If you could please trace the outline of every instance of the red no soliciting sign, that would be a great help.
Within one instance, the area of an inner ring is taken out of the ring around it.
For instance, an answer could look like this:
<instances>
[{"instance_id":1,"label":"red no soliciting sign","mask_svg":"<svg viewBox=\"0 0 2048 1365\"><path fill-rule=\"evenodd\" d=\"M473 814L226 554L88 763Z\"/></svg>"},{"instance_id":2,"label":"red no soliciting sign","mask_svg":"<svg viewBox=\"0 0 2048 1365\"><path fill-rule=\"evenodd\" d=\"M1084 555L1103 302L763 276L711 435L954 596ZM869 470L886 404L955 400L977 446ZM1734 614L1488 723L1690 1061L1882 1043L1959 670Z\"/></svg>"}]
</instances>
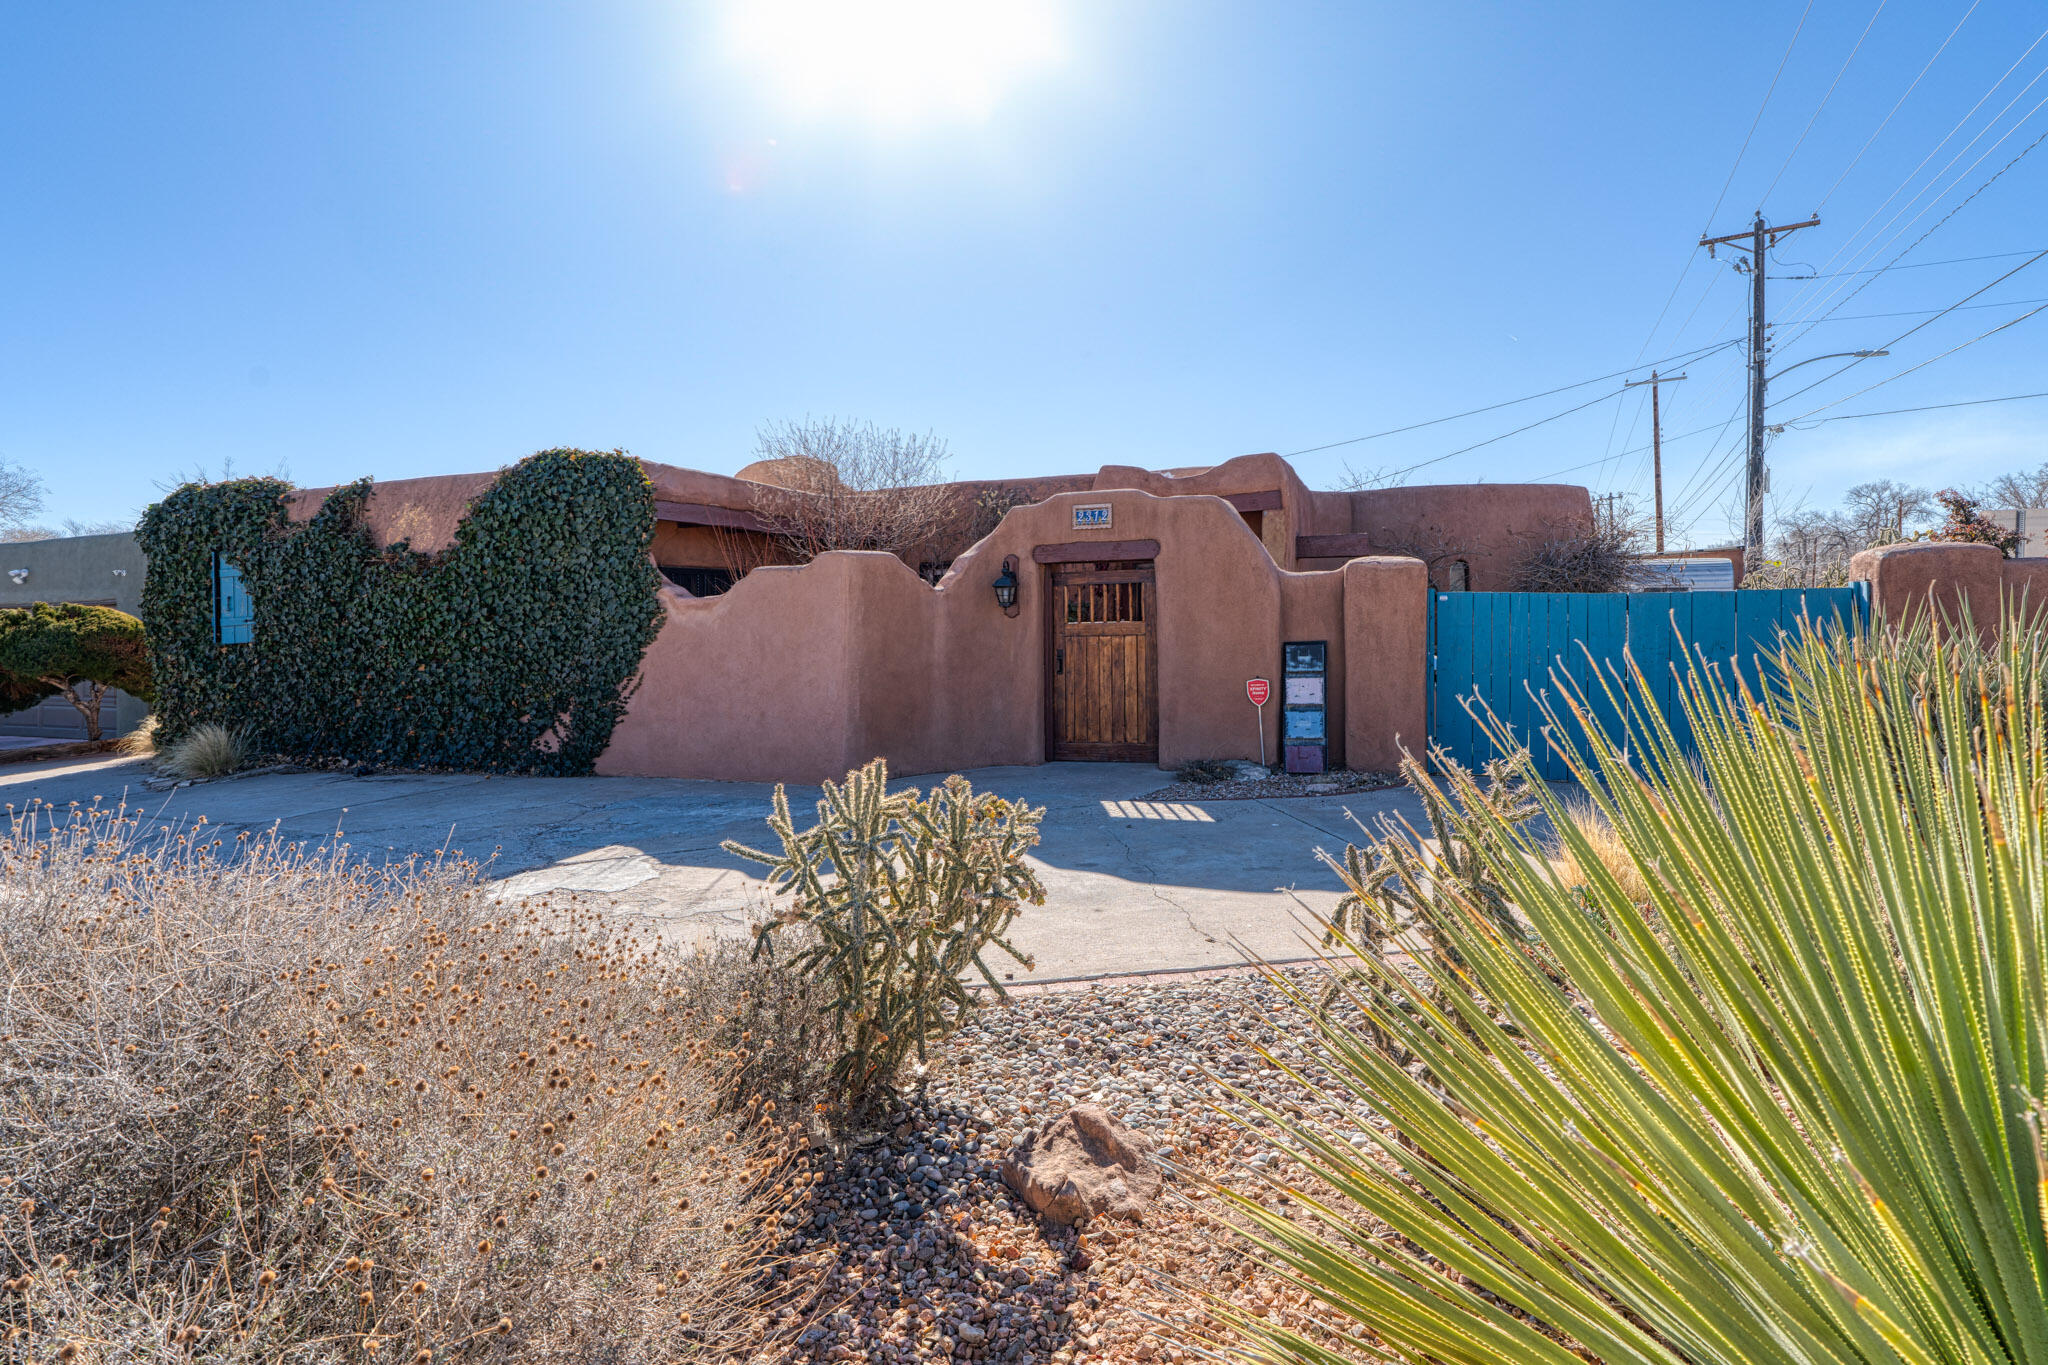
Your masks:
<instances>
[{"instance_id":1,"label":"red no soliciting sign","mask_svg":"<svg viewBox=\"0 0 2048 1365\"><path fill-rule=\"evenodd\" d=\"M1246 688L1248 698L1255 707L1262 707L1269 701L1271 686L1269 680L1262 678L1255 678L1247 681Z\"/></svg>"}]
</instances>

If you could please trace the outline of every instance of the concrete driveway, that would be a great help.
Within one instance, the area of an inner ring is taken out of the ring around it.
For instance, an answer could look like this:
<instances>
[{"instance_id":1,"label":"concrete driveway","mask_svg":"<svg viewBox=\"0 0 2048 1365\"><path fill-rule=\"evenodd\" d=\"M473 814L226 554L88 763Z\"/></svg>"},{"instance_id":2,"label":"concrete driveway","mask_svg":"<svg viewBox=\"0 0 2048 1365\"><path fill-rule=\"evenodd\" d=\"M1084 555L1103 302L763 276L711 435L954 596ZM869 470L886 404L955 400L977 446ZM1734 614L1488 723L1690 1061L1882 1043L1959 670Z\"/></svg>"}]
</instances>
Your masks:
<instances>
[{"instance_id":1,"label":"concrete driveway","mask_svg":"<svg viewBox=\"0 0 2048 1365\"><path fill-rule=\"evenodd\" d=\"M725 838L764 844L771 786L757 784L595 777L570 779L455 775L270 774L149 794L140 787L148 769L138 760L108 760L63 766L0 767L0 807L127 802L157 822L203 817L231 833L277 827L289 838L320 841L340 833L360 857L383 859L454 849L486 863L510 895L576 890L665 922L680 940L741 933L767 902L751 865L719 848ZM1351 796L1162 804L1143 801L1171 777L1146 765L1052 764L973 770L974 786L1047 808L1035 860L1047 890L1045 907L1027 907L1016 926L1017 945L1037 959L1035 972L1010 964L1020 982L1236 964L1243 948L1271 959L1305 954L1296 896L1320 913L1335 905L1340 884L1313 856L1318 846L1337 852L1358 833L1346 811L1373 825L1381 814L1399 813L1421 826L1421 803L1404 788ZM791 787L791 803L800 820L813 811L817 789Z\"/></svg>"}]
</instances>

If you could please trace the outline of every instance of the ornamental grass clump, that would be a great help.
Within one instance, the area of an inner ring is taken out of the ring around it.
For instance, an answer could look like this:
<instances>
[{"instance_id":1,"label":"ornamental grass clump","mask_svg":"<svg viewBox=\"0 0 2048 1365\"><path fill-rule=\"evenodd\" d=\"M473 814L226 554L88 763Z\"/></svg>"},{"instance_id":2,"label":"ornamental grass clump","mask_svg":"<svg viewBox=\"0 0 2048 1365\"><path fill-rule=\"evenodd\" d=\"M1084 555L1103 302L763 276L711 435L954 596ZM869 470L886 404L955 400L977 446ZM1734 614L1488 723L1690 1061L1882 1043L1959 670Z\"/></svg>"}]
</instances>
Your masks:
<instances>
[{"instance_id":1,"label":"ornamental grass clump","mask_svg":"<svg viewBox=\"0 0 2048 1365\"><path fill-rule=\"evenodd\" d=\"M843 1117L858 1118L891 1091L906 1062L925 1063L931 1046L956 1032L977 1001L962 978L971 971L1001 999L1007 996L983 955L991 945L1028 968L1033 963L1004 937L1023 903L1043 904L1045 891L1024 857L1037 842L1042 810L976 791L956 774L922 798L915 787L889 793L886 762L878 758L839 784L824 783L816 826L798 831L783 787L776 787L769 823L783 850L772 854L728 840L727 851L768 866L767 890L782 902L757 934L755 954L771 954L777 941L798 932L806 936L787 961L790 972L821 979L839 1051L829 1073Z\"/></svg>"},{"instance_id":2,"label":"ornamental grass clump","mask_svg":"<svg viewBox=\"0 0 2048 1365\"><path fill-rule=\"evenodd\" d=\"M2048 1090L2048 729L2039 633L2014 629L1992 650L1921 627L1904 635L1804 635L1787 643L1764 692L1697 676L1686 705L1699 756L1688 762L1636 677L1618 698L1637 733L1630 754L1592 732L1569 763L1621 850L1599 849L1523 754L1518 763L1575 872L1565 877L1541 834L1512 825L1453 770L1448 804L1521 926L1506 925L1452 877L1414 887L1424 946L1400 957L1364 951L1330 1007L1296 986L1307 1026L1339 1080L1321 1100L1349 1113L1326 1122L1266 1112L1305 1175L1289 1192L1300 1223L1244 1191L1228 1196L1255 1241L1351 1331L1315 1343L1269 1319L1235 1316L1241 1358L1289 1362L1396 1359L1440 1365L1756 1365L1909 1362L1913 1365L2041 1365L2048 1360L2048 1280L2042 1114ZM1579 735L1591 709L1567 690L1550 735Z\"/></svg>"},{"instance_id":3,"label":"ornamental grass clump","mask_svg":"<svg viewBox=\"0 0 2048 1365\"><path fill-rule=\"evenodd\" d=\"M752 1040L722 1048L723 1018L687 987L701 966L574 903L504 903L471 865L450 860L372 869L337 847L307 849L271 838L221 838L205 826L147 828L118 812L38 810L0 827L0 1330L8 1360L107 1362L659 1362L722 1359L760 1347L780 1301L803 1290L777 1256L780 1217L806 1179L790 1162L800 1138L772 1100L720 1106L720 1085Z\"/></svg>"},{"instance_id":4,"label":"ornamental grass clump","mask_svg":"<svg viewBox=\"0 0 2048 1365\"><path fill-rule=\"evenodd\" d=\"M208 722L196 726L161 750L154 748L155 726L151 727L151 750L157 754L159 766L178 777L190 780L202 780L230 775L248 764L250 753L248 730Z\"/></svg>"}]
</instances>

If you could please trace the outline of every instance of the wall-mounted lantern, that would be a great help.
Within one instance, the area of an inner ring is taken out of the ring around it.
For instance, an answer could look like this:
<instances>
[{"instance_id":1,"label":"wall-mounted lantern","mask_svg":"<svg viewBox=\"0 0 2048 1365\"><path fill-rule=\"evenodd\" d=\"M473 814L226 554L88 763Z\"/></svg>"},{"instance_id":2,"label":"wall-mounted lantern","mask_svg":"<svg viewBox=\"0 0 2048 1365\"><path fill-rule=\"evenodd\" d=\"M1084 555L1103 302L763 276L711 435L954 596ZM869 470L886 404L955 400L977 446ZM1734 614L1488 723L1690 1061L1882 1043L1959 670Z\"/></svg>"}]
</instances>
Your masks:
<instances>
[{"instance_id":1,"label":"wall-mounted lantern","mask_svg":"<svg viewBox=\"0 0 2048 1365\"><path fill-rule=\"evenodd\" d=\"M1018 602L1019 582L1016 571L1017 563L1015 556L1007 556L1003 562L1001 572L992 585L997 604L1007 616L1014 617L1018 614Z\"/></svg>"}]
</instances>

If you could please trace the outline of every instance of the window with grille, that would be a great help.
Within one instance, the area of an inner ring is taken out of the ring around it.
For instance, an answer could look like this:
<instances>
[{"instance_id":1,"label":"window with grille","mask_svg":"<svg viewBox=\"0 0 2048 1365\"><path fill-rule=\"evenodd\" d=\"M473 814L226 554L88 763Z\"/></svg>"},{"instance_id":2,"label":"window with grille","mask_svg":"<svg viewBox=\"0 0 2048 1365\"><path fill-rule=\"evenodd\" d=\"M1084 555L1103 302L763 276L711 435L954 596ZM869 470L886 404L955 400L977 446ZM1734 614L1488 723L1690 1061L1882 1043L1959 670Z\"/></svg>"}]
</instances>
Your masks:
<instances>
[{"instance_id":1,"label":"window with grille","mask_svg":"<svg viewBox=\"0 0 2048 1365\"><path fill-rule=\"evenodd\" d=\"M1141 623L1145 620L1144 582L1122 582L1118 583L1077 583L1066 586L1066 620L1070 623L1107 623L1118 622Z\"/></svg>"},{"instance_id":2,"label":"window with grille","mask_svg":"<svg viewBox=\"0 0 2048 1365\"><path fill-rule=\"evenodd\" d=\"M706 597L724 594L734 585L735 577L731 571L723 568L706 568L662 566L660 571L669 581L695 597Z\"/></svg>"},{"instance_id":3,"label":"window with grille","mask_svg":"<svg viewBox=\"0 0 2048 1365\"><path fill-rule=\"evenodd\" d=\"M254 612L253 603L239 568L217 553L214 558L215 626L216 643L222 645L250 643L253 639Z\"/></svg>"}]
</instances>

